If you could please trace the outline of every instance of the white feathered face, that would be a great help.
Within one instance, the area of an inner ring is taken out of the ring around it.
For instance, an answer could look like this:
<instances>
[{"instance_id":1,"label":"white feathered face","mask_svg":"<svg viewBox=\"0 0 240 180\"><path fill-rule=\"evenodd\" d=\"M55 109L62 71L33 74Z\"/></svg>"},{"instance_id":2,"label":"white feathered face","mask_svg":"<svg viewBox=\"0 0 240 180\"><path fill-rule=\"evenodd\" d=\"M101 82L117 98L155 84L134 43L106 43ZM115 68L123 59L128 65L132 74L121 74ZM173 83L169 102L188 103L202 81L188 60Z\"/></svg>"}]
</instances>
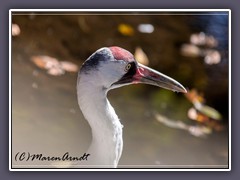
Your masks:
<instances>
[{"instance_id":1,"label":"white feathered face","mask_svg":"<svg viewBox=\"0 0 240 180\"><path fill-rule=\"evenodd\" d=\"M123 60L114 60L112 61L102 62L98 65L100 65L98 73L97 73L100 78L101 76L101 80L105 87L111 89L118 87L113 84L117 82L129 72L135 71L136 67L135 62L130 63ZM124 84L121 84L122 86L125 85L126 81ZM133 68L130 67L135 67ZM132 75L134 74L133 72Z\"/></svg>"},{"instance_id":2,"label":"white feathered face","mask_svg":"<svg viewBox=\"0 0 240 180\"><path fill-rule=\"evenodd\" d=\"M101 87L108 90L131 84L143 83L158 86L167 89L175 91L187 93L186 89L179 83L173 79L163 74L145 66L141 64L136 61L131 53L126 50L119 47L110 47L108 48L102 48L98 50L89 57L85 62L82 67L80 71L80 76L86 76L89 82L90 81L97 86L95 87Z\"/></svg>"}]
</instances>

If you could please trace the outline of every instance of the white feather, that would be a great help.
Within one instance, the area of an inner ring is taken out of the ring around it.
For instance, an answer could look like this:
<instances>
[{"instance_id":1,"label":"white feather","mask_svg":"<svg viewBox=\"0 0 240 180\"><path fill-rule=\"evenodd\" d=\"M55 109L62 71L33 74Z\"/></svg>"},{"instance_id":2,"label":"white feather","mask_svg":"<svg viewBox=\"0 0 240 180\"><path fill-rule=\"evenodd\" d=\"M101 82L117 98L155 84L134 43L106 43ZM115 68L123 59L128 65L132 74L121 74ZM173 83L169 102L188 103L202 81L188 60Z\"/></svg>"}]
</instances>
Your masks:
<instances>
[{"instance_id":1,"label":"white feather","mask_svg":"<svg viewBox=\"0 0 240 180\"><path fill-rule=\"evenodd\" d=\"M92 165L89 167L117 167L118 162L121 156L123 143L122 138L122 126L113 108L107 99L107 93L108 89L104 88L101 84L104 84L104 86L109 86L109 84L106 80L102 81L105 78L101 78L104 73L99 72L97 72L90 75L88 74L80 73L77 86L78 102L81 110L85 118L88 122L91 128L92 132L92 142L88 150L89 155L88 161L83 165ZM106 79L110 79L107 76Z\"/></svg>"}]
</instances>

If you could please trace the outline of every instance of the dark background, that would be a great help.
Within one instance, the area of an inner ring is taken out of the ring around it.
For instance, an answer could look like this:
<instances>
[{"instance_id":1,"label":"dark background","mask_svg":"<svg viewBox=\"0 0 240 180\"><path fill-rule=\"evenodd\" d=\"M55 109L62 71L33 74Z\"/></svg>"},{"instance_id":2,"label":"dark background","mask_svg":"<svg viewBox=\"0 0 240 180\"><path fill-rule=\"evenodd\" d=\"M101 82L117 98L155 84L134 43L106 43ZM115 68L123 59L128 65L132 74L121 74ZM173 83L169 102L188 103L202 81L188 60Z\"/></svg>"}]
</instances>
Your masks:
<instances>
[{"instance_id":1,"label":"dark background","mask_svg":"<svg viewBox=\"0 0 240 180\"><path fill-rule=\"evenodd\" d=\"M125 3L124 1L118 2L101 1L98 6L94 2L95 6L92 2L82 2L68 1L66 5L64 2L58 2L57 5L53 2L42 1L38 2L23 1L19 2L15 1L11 1L5 2L1 1L1 9L0 13L1 21L1 34L0 38L1 42L0 63L1 61L0 70L1 74L0 78L1 86L1 96L0 100L1 104L1 131L1 165L0 163L1 171L1 177L5 179L9 178L10 179L16 178L21 179L26 179L27 176L32 176L28 178L34 179L50 178L56 178L61 179L69 177L69 173L62 174L56 173L41 173L41 176L37 175L34 173L23 173L9 172L8 169L8 10L14 8L91 8L135 8L137 3L131 2ZM101 172L102 176L108 177L113 176L118 179L127 177L128 176L132 177L136 175L143 178L149 177L149 175L163 178L169 177L174 178L193 179L214 178L218 179L233 178L237 175L237 166L239 158L236 153L240 151L237 142L237 132L238 124L237 112L239 96L236 95L239 90L238 83L234 81L240 75L236 75L238 66L235 48L240 46L237 44L239 41L239 35L235 33L239 32L239 23L236 18L239 17L239 13L233 7L240 7L232 2L224 0L207 2L203 1L190 4L188 0L179 2L156 3L150 0L145 4L138 2L138 8L190 8L224 8L224 9L228 8L232 10L232 83L232 147L232 172L210 173L200 173L200 175L196 175L195 173L172 173L153 173L147 172L143 174L133 173L105 173ZM84 178L88 176L100 177L98 173L82 173L71 173L71 176L75 178Z\"/></svg>"}]
</instances>

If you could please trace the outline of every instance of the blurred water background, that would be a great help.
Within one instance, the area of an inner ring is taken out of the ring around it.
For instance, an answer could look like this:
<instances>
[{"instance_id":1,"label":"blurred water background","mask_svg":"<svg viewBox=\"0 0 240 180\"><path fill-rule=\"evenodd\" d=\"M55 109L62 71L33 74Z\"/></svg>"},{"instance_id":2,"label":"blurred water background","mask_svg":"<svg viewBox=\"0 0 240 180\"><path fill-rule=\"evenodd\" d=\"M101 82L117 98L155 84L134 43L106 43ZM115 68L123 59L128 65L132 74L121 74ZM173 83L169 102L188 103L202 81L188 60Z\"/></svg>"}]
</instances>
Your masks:
<instances>
[{"instance_id":1,"label":"blurred water background","mask_svg":"<svg viewBox=\"0 0 240 180\"><path fill-rule=\"evenodd\" d=\"M124 126L123 133L124 144L123 153L119 163L119 167L135 167L186 168L224 168L228 167L229 101L229 75L228 42L229 38L228 23L228 14L223 12L207 13L181 13L143 14L136 13L122 14L84 14L24 13L12 14L12 57L11 62L12 68L12 153L13 157L19 152L43 153L48 156L57 156L68 152L74 156L78 156L85 152L91 140L91 130L78 107L76 92L77 70L88 57L99 48L114 45L122 47L133 53L137 59L148 66L172 77L189 89L189 96L146 85L133 85L110 91L108 97L115 110ZM40 161L17 162L13 159L13 167L59 167L52 162ZM195 103L200 103L203 108L198 108Z\"/></svg>"}]
</instances>

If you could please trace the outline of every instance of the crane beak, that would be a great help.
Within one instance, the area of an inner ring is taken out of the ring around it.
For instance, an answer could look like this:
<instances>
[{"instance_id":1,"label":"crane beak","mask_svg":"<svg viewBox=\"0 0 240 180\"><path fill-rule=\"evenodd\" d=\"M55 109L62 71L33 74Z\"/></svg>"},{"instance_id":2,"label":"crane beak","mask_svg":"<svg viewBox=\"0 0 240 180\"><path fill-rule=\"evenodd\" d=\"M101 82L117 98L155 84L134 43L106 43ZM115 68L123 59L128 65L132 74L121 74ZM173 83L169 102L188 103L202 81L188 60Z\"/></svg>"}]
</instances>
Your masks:
<instances>
[{"instance_id":1,"label":"crane beak","mask_svg":"<svg viewBox=\"0 0 240 180\"><path fill-rule=\"evenodd\" d=\"M144 84L148 84L160 87L177 92L187 93L187 91L180 83L173 79L157 71L138 63L135 71L132 75L131 72L128 76L128 74L123 77L118 81L113 84L112 83L111 89L116 88L127 85L134 84L142 83Z\"/></svg>"},{"instance_id":2,"label":"crane beak","mask_svg":"<svg viewBox=\"0 0 240 180\"><path fill-rule=\"evenodd\" d=\"M133 83L141 83L148 84L160 87L177 92L187 93L187 90L178 82L170 77L159 72L155 70L143 65L139 63L138 64L138 65L136 73L133 77Z\"/></svg>"}]
</instances>

